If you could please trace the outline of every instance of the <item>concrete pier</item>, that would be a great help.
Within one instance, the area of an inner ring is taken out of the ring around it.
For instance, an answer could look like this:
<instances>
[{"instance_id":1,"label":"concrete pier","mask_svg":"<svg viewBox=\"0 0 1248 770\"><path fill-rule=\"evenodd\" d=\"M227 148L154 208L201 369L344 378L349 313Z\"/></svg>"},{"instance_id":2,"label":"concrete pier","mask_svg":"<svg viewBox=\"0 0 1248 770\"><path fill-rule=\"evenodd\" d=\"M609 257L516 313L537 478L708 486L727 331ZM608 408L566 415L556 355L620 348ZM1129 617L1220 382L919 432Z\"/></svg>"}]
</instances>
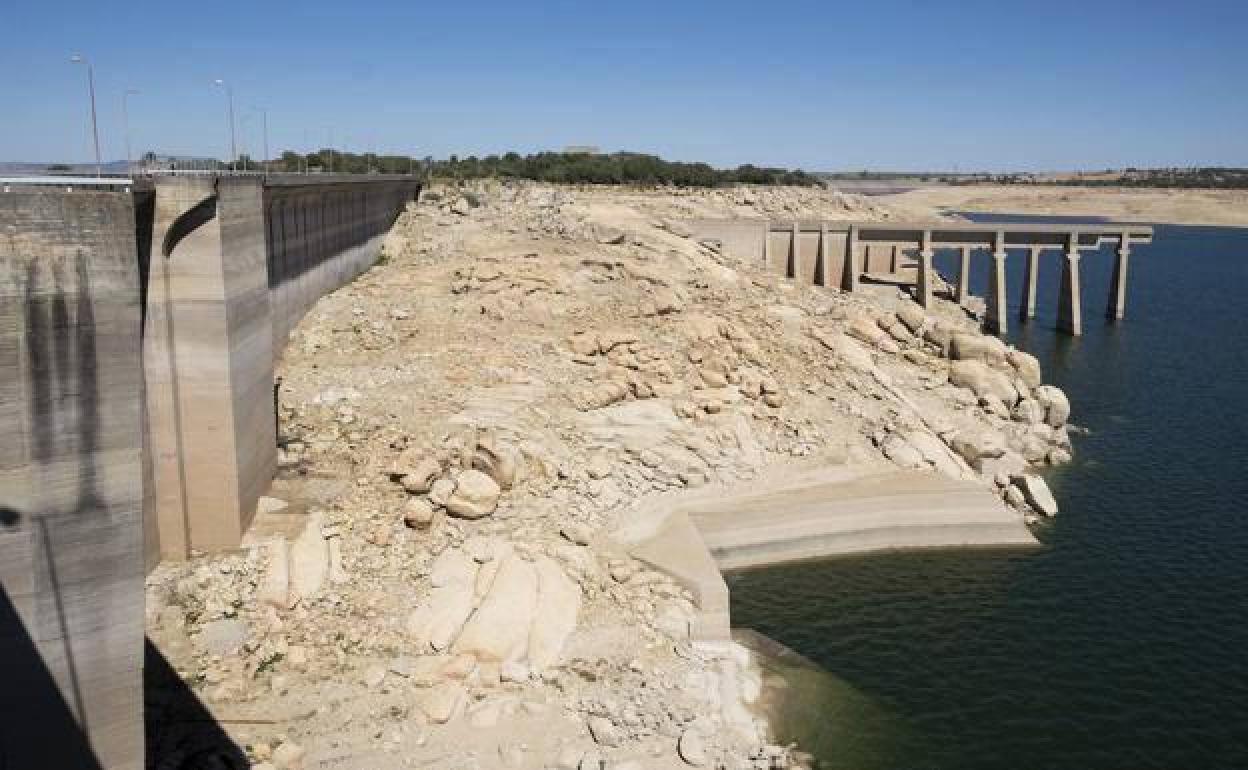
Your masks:
<instances>
[{"instance_id":1,"label":"concrete pier","mask_svg":"<svg viewBox=\"0 0 1248 770\"><path fill-rule=\"evenodd\" d=\"M931 231L924 231L921 242L919 254L918 280L916 301L924 308L932 307L933 297L933 282L935 278L934 269L932 262L934 254L931 243ZM897 266L894 271L899 271Z\"/></svg>"},{"instance_id":2,"label":"concrete pier","mask_svg":"<svg viewBox=\"0 0 1248 770\"><path fill-rule=\"evenodd\" d=\"M960 254L960 258L957 285L955 292L955 300L960 304L965 304L970 294L969 287L972 248L969 246L961 246L959 250Z\"/></svg>"},{"instance_id":3,"label":"concrete pier","mask_svg":"<svg viewBox=\"0 0 1248 770\"><path fill-rule=\"evenodd\" d=\"M1022 300L1020 304L1020 320L1027 321L1035 317L1039 260L1042 249L1036 245L1028 249L1023 281L1022 292Z\"/></svg>"},{"instance_id":4,"label":"concrete pier","mask_svg":"<svg viewBox=\"0 0 1248 770\"><path fill-rule=\"evenodd\" d=\"M1080 256L1077 245L1078 235L1073 233L1069 238L1066 252L1063 256L1057 323L1059 329L1073 336L1080 336L1082 331L1081 293L1080 278Z\"/></svg>"},{"instance_id":5,"label":"concrete pier","mask_svg":"<svg viewBox=\"0 0 1248 770\"><path fill-rule=\"evenodd\" d=\"M694 220L689 223L694 238L720 240L726 252L743 259L755 260L768 270L807 284L827 285L828 277L839 274L842 291L857 291L862 280L911 288L916 301L927 306L941 283L931 264L936 249L960 249L960 262L956 286L950 288L950 298L965 305L969 292L971 256L974 249L988 249L990 254L986 328L1003 335L1008 329L1008 292L1005 265L1009 249L1026 249L1028 253L1019 318L1035 317L1039 258L1044 250L1063 248L1063 290L1059 304L1059 328L1074 335L1081 332L1079 285L1080 253L1112 242L1118 249L1106 315L1115 320L1125 314L1127 266L1132 245L1152 242L1152 228L1145 225L1093 222L1072 224L927 222L919 223L819 221ZM917 265L906 258L910 249L917 251Z\"/></svg>"},{"instance_id":6,"label":"concrete pier","mask_svg":"<svg viewBox=\"0 0 1248 770\"><path fill-rule=\"evenodd\" d=\"M994 246L989 267L987 306L987 316L985 320L985 327L988 331L1001 335L1007 334L1008 329L1008 299L1006 277L1006 254L1004 233L997 233L994 237Z\"/></svg>"},{"instance_id":7,"label":"concrete pier","mask_svg":"<svg viewBox=\"0 0 1248 770\"><path fill-rule=\"evenodd\" d=\"M1122 320L1125 315L1127 274L1130 250L1130 238L1124 238L1119 241L1119 245L1116 251L1113 271L1111 279L1107 309L1107 317L1112 320Z\"/></svg>"}]
</instances>

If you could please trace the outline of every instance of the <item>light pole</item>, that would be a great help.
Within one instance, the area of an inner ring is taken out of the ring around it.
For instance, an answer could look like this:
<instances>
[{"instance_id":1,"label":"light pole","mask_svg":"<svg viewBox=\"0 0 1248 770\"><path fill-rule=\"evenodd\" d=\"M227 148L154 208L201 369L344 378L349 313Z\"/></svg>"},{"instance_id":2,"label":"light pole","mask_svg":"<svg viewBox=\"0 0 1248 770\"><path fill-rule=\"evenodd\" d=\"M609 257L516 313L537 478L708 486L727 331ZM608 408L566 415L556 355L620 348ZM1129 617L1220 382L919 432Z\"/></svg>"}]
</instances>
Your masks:
<instances>
[{"instance_id":1,"label":"light pole","mask_svg":"<svg viewBox=\"0 0 1248 770\"><path fill-rule=\"evenodd\" d=\"M95 100L93 73L93 68L90 62L80 54L73 54L70 62L85 64L87 69L91 112L91 118L97 179L102 176L102 167L100 155Z\"/></svg>"},{"instance_id":2,"label":"light pole","mask_svg":"<svg viewBox=\"0 0 1248 770\"><path fill-rule=\"evenodd\" d=\"M263 158L262 160L265 177L267 178L269 167L269 151L268 136L267 109L263 107L252 106L252 110L260 112L262 116L263 132Z\"/></svg>"},{"instance_id":3,"label":"light pole","mask_svg":"<svg viewBox=\"0 0 1248 770\"><path fill-rule=\"evenodd\" d=\"M225 88L227 94L228 108L228 114L231 148L231 171L236 170L237 154L235 132L234 107L233 103L232 88L229 83L219 78L215 80L215 84Z\"/></svg>"},{"instance_id":4,"label":"light pole","mask_svg":"<svg viewBox=\"0 0 1248 770\"><path fill-rule=\"evenodd\" d=\"M122 103L123 123L125 142L126 157L128 174L132 176L134 172L132 155L130 131L128 117L128 97L132 95L137 95L141 91L131 88L127 88L123 93Z\"/></svg>"}]
</instances>

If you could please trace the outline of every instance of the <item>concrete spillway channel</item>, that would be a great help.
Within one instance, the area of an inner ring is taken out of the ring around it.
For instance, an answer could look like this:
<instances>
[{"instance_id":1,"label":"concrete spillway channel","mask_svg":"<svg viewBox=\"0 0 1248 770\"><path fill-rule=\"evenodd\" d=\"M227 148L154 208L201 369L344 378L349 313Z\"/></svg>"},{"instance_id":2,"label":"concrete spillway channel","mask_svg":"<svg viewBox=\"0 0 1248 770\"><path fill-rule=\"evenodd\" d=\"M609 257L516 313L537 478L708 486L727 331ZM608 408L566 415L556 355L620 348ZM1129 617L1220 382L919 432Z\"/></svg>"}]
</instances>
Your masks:
<instances>
[{"instance_id":1,"label":"concrete spillway channel","mask_svg":"<svg viewBox=\"0 0 1248 770\"><path fill-rule=\"evenodd\" d=\"M644 503L636 519L615 535L635 557L674 577L693 594L698 611L692 636L703 643L728 640L730 632L729 593L720 570L741 569L798 560L873 551L960 547L1033 547L1039 545L1020 517L981 484L951 479L932 472L900 470L890 464L796 469L779 468L743 486L703 489Z\"/></svg>"}]
</instances>

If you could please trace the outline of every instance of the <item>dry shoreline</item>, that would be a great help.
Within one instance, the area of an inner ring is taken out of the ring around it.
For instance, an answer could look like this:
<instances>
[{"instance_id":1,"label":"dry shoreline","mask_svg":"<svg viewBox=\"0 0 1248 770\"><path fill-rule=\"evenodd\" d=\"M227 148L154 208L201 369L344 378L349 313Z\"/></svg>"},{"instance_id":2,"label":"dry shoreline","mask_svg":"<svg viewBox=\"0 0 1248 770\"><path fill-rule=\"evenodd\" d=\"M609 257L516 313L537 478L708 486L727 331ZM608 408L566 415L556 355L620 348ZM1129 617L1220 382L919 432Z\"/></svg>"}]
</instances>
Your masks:
<instances>
[{"instance_id":1,"label":"dry shoreline","mask_svg":"<svg viewBox=\"0 0 1248 770\"><path fill-rule=\"evenodd\" d=\"M1090 217L1103 217L1112 220L1158 224L1231 226L1248 226L1248 190L1101 188L1036 185L969 185L923 188L877 198L882 204L916 218L926 218L950 211L971 211L1012 214Z\"/></svg>"},{"instance_id":2,"label":"dry shoreline","mask_svg":"<svg viewBox=\"0 0 1248 770\"><path fill-rule=\"evenodd\" d=\"M901 216L874 201L818 190L788 188L655 191L486 184L437 191L400 217L377 266L317 304L292 334L281 363L281 472L242 550L159 567L148 580L148 634L261 768L449 767L650 770L720 764L730 768L803 767L805 757L769 744L768 725L749 710L760 694L751 652L727 638L727 598L639 556L620 532L686 499L712 500L735 488L771 489L800 496L811 516L787 523L791 554L823 516L820 496L842 494L793 474L802 465L835 470L871 511L837 510L841 545L1026 541L1025 521L1053 510L1037 468L1069 461L1069 404L1058 389L1043 385L1037 360L981 333L963 308L944 299L925 312L893 285L853 293L796 285L690 237L682 220L718 216L861 220ZM865 474L927 494L974 494L973 514L933 510L930 530L920 506L893 506L860 478Z\"/></svg>"}]
</instances>

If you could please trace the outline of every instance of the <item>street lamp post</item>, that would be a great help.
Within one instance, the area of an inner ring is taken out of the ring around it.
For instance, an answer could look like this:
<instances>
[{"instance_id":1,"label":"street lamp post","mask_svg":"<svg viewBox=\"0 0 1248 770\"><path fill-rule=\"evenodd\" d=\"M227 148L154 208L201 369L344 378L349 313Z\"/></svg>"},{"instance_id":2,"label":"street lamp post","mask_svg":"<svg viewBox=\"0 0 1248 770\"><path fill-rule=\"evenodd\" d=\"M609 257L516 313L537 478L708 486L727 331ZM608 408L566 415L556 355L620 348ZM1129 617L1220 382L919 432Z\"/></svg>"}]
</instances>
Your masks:
<instances>
[{"instance_id":1,"label":"street lamp post","mask_svg":"<svg viewBox=\"0 0 1248 770\"><path fill-rule=\"evenodd\" d=\"M262 161L265 178L267 178L269 169L269 150L268 135L267 112L267 108L253 106L252 109L261 113L263 129L263 157Z\"/></svg>"},{"instance_id":2,"label":"street lamp post","mask_svg":"<svg viewBox=\"0 0 1248 770\"><path fill-rule=\"evenodd\" d=\"M236 170L237 154L237 148L235 134L234 105L233 106L232 86L222 79L216 79L214 84L225 88L227 94L228 108L228 114L231 148L231 171Z\"/></svg>"},{"instance_id":3,"label":"street lamp post","mask_svg":"<svg viewBox=\"0 0 1248 770\"><path fill-rule=\"evenodd\" d=\"M80 54L73 54L70 62L85 64L87 69L90 101L92 129L96 170L97 178L102 176L102 167L100 154L94 89L93 68L90 62Z\"/></svg>"},{"instance_id":4,"label":"street lamp post","mask_svg":"<svg viewBox=\"0 0 1248 770\"><path fill-rule=\"evenodd\" d=\"M123 93L122 104L123 126L124 132L127 167L128 174L133 176L134 172L134 167L132 153L130 131L128 116L128 97L132 95L137 95L141 91L131 88L127 88Z\"/></svg>"}]
</instances>

